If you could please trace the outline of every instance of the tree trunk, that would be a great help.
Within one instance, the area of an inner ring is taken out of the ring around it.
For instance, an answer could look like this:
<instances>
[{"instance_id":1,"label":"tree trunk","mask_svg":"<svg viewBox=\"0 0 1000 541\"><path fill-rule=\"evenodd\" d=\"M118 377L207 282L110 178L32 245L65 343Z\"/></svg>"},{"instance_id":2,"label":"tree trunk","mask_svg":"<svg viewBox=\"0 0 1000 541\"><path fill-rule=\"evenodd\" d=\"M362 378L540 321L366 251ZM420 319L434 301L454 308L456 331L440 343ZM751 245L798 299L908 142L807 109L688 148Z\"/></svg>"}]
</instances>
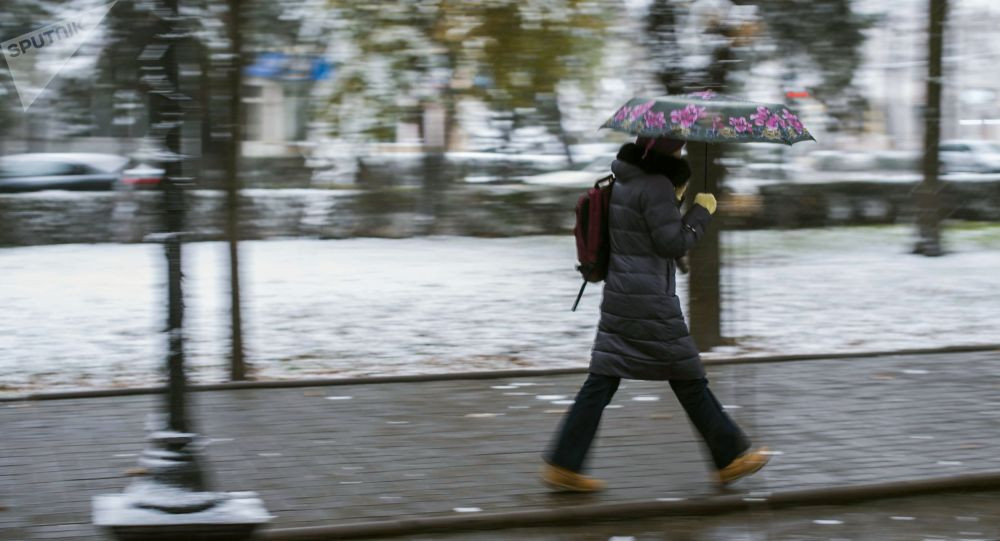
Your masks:
<instances>
[{"instance_id":1,"label":"tree trunk","mask_svg":"<svg viewBox=\"0 0 1000 541\"><path fill-rule=\"evenodd\" d=\"M690 277L689 282L689 309L690 329L693 337L700 350L705 351L723 344L721 329L720 258L720 238L719 233L722 228L723 213L717 212L695 248L689 254ZM688 157L692 170L692 176L688 190L692 196L697 193L718 193L718 182L721 172L715 162L720 146L703 143L688 143Z\"/></svg>"},{"instance_id":2,"label":"tree trunk","mask_svg":"<svg viewBox=\"0 0 1000 541\"><path fill-rule=\"evenodd\" d=\"M201 49L198 54L202 83L198 91L198 97L200 104L200 161L202 174L198 181L200 186L211 189L224 189L225 181L224 176L229 144L228 137L220 137L219 133L228 123L227 112L220 109L217 97L228 92L228 78L224 61L214 60L211 49L200 44Z\"/></svg>"},{"instance_id":3,"label":"tree trunk","mask_svg":"<svg viewBox=\"0 0 1000 541\"><path fill-rule=\"evenodd\" d=\"M684 92L684 82L687 75L686 69L681 62L682 58L677 40L677 10L682 8L673 0L654 0L649 7L646 25L646 33L651 44L649 53L655 64L657 70L656 77L667 94L678 94Z\"/></svg>"},{"instance_id":4,"label":"tree trunk","mask_svg":"<svg viewBox=\"0 0 1000 541\"><path fill-rule=\"evenodd\" d=\"M425 216L430 226L429 232L435 234L441 233L439 220L442 195L447 185L447 177L445 151L447 129L446 122L446 110L444 106L436 103L426 103L423 108L421 129L423 158L422 167L423 186L419 206L419 212Z\"/></svg>"},{"instance_id":5,"label":"tree trunk","mask_svg":"<svg viewBox=\"0 0 1000 541\"><path fill-rule=\"evenodd\" d=\"M724 343L721 328L721 296L720 277L721 257L720 232L723 228L725 218L722 212L717 212L705 233L696 246L690 253L689 309L690 331L700 350L709 350ZM689 143L688 149L692 170L692 179L688 191L691 196L699 192L707 192L719 196L724 171L717 159L725 152L722 144ZM716 49L707 76L707 87L724 93L727 81L729 63L732 59L732 50L727 44ZM724 31L720 30L715 34L724 35Z\"/></svg>"},{"instance_id":6,"label":"tree trunk","mask_svg":"<svg viewBox=\"0 0 1000 541\"><path fill-rule=\"evenodd\" d=\"M943 37L947 11L947 0L930 0L929 33L928 45L929 49L928 75L926 90L926 104L924 112L925 132L924 136L923 181L916 191L918 239L913 252L928 256L939 256L943 254L940 231L939 174L939 149L940 135Z\"/></svg>"},{"instance_id":7,"label":"tree trunk","mask_svg":"<svg viewBox=\"0 0 1000 541\"><path fill-rule=\"evenodd\" d=\"M240 280L238 245L239 235L239 165L242 137L241 113L242 109L241 96L242 75L243 67L240 0L228 0L229 14L228 29L231 51L231 62L228 80L228 87L230 101L228 122L230 135L227 156L225 176L226 194L226 231L230 264L230 296L231 332L230 379L236 381L246 379L247 374L243 346Z\"/></svg>"},{"instance_id":8,"label":"tree trunk","mask_svg":"<svg viewBox=\"0 0 1000 541\"><path fill-rule=\"evenodd\" d=\"M555 131L555 134L559 140L568 165L572 167L574 160L571 149L571 141L569 135L564 128L563 119L563 114L558 102L558 92L553 92L539 98L540 108L543 112L542 116Z\"/></svg>"}]
</instances>

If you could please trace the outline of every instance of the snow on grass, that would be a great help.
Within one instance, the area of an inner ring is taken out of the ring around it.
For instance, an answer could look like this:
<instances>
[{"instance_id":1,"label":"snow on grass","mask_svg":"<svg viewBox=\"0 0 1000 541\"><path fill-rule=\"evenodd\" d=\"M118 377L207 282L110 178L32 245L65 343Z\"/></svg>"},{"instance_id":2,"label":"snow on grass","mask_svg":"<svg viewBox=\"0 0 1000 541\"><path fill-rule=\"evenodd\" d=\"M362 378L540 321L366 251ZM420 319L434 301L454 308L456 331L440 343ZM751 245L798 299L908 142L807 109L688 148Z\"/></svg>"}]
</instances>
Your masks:
<instances>
[{"instance_id":1,"label":"snow on grass","mask_svg":"<svg viewBox=\"0 0 1000 541\"><path fill-rule=\"evenodd\" d=\"M547 236L500 239L445 237L394 240L382 239L254 241L242 244L246 352L259 378L339 377L524 368L586 367L598 315L600 286L589 285L577 313L569 310L579 285L572 238ZM912 230L905 226L727 233L723 255L730 263L722 271L725 306L723 331L738 343L705 356L859 351L998 342L994 324L1000 317L1000 292L995 271L1000 265L1000 226L961 226L945 234L950 254L938 259L909 255ZM42 391L60 388L150 385L160 381L165 352L165 264L160 246L99 244L0 249L0 299L5 317L0 320L0 392ZM190 378L200 382L224 380L228 346L228 267L224 243L196 243L185 246L187 355ZM678 289L684 296L686 277L680 276Z\"/></svg>"}]
</instances>

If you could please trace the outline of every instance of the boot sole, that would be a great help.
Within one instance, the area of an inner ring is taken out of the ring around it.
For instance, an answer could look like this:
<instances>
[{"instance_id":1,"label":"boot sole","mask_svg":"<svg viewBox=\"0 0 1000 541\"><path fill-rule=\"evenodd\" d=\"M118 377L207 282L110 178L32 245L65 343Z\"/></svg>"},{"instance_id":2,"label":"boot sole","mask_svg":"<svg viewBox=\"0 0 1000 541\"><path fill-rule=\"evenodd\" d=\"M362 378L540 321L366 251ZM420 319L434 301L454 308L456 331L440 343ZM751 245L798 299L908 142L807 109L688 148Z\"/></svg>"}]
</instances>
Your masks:
<instances>
[{"instance_id":1,"label":"boot sole","mask_svg":"<svg viewBox=\"0 0 1000 541\"><path fill-rule=\"evenodd\" d=\"M755 474L761 470L769 461L769 459L763 461L759 463L753 468L735 477L728 479L724 480L720 478L721 484L726 485L730 484Z\"/></svg>"},{"instance_id":2,"label":"boot sole","mask_svg":"<svg viewBox=\"0 0 1000 541\"><path fill-rule=\"evenodd\" d=\"M555 491L579 493L593 493L601 491L604 488L589 489L581 488L576 486L554 482L546 479L542 479L542 483L547 487Z\"/></svg>"}]
</instances>

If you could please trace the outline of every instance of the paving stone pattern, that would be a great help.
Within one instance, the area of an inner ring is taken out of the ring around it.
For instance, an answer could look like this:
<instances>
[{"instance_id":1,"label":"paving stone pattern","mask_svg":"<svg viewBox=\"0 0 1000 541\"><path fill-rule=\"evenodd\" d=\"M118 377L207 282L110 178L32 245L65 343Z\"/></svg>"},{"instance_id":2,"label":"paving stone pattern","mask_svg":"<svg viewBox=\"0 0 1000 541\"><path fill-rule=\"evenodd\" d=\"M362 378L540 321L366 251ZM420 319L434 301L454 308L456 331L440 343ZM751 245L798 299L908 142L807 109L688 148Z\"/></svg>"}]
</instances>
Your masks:
<instances>
[{"instance_id":1,"label":"paving stone pattern","mask_svg":"<svg viewBox=\"0 0 1000 541\"><path fill-rule=\"evenodd\" d=\"M710 464L666 382L625 381L605 417L589 470L610 483L609 491L594 496L552 495L537 483L540 455L584 377L578 375L529 378L202 392L190 395L198 432L211 439L206 461L216 490L257 491L275 517L272 529L472 512L492 512L659 498L701 498L721 493L711 480ZM739 491L759 492L838 486L1000 470L1000 457L989 447L1000 430L1000 352L720 366L710 370L711 387L752 438L779 453L761 474L734 487ZM96 539L102 536L90 524L90 498L95 495L122 491L144 445L145 416L162 406L159 395L0 404L0 539Z\"/></svg>"}]
</instances>

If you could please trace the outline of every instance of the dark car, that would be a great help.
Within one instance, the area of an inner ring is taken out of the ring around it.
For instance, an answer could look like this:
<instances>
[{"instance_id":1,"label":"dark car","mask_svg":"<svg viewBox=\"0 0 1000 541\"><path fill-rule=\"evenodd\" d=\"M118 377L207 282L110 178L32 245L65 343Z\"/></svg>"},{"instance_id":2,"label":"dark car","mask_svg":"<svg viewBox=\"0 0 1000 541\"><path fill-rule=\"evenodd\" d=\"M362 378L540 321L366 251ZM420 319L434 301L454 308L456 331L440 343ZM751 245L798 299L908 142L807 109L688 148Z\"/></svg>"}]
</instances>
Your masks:
<instances>
[{"instance_id":1,"label":"dark car","mask_svg":"<svg viewBox=\"0 0 1000 541\"><path fill-rule=\"evenodd\" d=\"M31 153L6 156L0 159L0 192L21 192L45 190L112 190L123 184L125 170L131 160L125 157L111 154L85 153Z\"/></svg>"}]
</instances>

